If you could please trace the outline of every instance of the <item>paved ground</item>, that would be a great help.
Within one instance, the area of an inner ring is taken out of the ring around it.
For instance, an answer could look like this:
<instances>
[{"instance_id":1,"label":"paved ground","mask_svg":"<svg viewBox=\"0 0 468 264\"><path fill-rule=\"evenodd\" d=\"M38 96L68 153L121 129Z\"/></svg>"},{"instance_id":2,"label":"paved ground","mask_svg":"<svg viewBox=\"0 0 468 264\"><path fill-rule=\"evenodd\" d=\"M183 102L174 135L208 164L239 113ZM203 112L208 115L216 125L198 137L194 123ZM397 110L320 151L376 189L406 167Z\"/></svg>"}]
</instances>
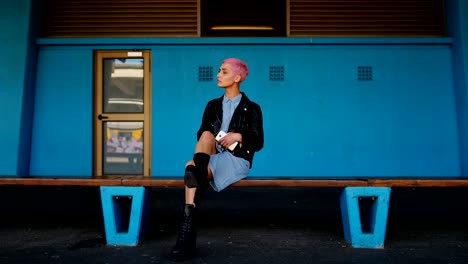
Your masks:
<instances>
[{"instance_id":1,"label":"paved ground","mask_svg":"<svg viewBox=\"0 0 468 264\"><path fill-rule=\"evenodd\" d=\"M465 189L393 189L385 249L352 249L343 238L338 198L340 190L335 188L309 189L239 189L233 188L220 193L209 192L204 203L200 208L204 220L199 229L199 255L192 263L412 263L468 263L468 206ZM167 258L167 254L174 242L176 235L177 207L182 196L182 189L153 189L153 201L150 214L148 236L136 247L122 247L106 246L103 227L98 188L82 187L1 187L0 196L0 263L87 263L171 263Z\"/></svg>"}]
</instances>

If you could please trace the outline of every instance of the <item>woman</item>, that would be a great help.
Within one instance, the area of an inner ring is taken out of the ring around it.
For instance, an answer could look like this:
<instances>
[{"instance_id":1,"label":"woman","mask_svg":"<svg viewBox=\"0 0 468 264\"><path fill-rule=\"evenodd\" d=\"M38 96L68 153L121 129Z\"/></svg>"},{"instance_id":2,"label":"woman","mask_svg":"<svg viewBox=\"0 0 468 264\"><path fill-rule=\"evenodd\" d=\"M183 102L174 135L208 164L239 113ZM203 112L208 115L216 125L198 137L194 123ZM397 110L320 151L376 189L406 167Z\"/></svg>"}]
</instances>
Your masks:
<instances>
[{"instance_id":1,"label":"woman","mask_svg":"<svg viewBox=\"0 0 468 264\"><path fill-rule=\"evenodd\" d=\"M170 252L170 257L177 262L192 259L196 252L195 211L203 193L210 184L215 191L221 191L230 185L246 177L252 166L254 153L262 149L264 142L262 113L259 105L249 100L245 93L240 91L240 85L246 78L248 74L247 65L241 60L234 58L228 58L223 61L217 76L218 86L225 89L224 95L208 102L203 115L201 126L197 133L197 142L193 159L187 162L184 176L185 188L185 203L183 217L176 244Z\"/></svg>"}]
</instances>

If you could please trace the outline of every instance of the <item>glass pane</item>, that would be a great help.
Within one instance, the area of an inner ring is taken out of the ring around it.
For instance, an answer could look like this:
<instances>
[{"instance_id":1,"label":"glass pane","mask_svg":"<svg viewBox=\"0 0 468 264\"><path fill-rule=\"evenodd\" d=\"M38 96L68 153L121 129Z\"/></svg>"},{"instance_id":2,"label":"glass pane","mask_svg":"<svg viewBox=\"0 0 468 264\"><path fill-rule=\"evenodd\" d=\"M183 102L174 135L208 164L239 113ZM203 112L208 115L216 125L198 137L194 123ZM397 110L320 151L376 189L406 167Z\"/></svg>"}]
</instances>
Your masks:
<instances>
[{"instance_id":1,"label":"glass pane","mask_svg":"<svg viewBox=\"0 0 468 264\"><path fill-rule=\"evenodd\" d=\"M144 143L143 130L143 122L104 122L103 131L104 131L103 162L103 174L134 174L143 175L143 147Z\"/></svg>"},{"instance_id":2,"label":"glass pane","mask_svg":"<svg viewBox=\"0 0 468 264\"><path fill-rule=\"evenodd\" d=\"M144 83L144 79L143 58L134 58L130 59L126 58L118 58L114 59L104 59L103 64L103 113L142 113L144 109L143 105Z\"/></svg>"}]
</instances>

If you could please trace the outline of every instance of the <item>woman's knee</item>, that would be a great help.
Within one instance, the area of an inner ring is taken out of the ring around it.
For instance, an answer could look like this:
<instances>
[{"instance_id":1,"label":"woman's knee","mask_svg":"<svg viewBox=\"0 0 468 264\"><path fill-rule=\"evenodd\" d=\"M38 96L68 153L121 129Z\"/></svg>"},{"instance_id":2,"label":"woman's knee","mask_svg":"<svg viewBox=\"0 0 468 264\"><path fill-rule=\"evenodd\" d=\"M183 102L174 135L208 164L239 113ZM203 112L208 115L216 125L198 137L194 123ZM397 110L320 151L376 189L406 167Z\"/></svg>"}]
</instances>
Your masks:
<instances>
[{"instance_id":1,"label":"woman's knee","mask_svg":"<svg viewBox=\"0 0 468 264\"><path fill-rule=\"evenodd\" d=\"M214 136L211 132L207 131L204 131L200 137L199 140L199 142L213 142L215 141L215 137Z\"/></svg>"},{"instance_id":2,"label":"woman's knee","mask_svg":"<svg viewBox=\"0 0 468 264\"><path fill-rule=\"evenodd\" d=\"M193 160L190 160L186 163L185 167L191 166L189 165L195 166L195 164Z\"/></svg>"},{"instance_id":3,"label":"woman's knee","mask_svg":"<svg viewBox=\"0 0 468 264\"><path fill-rule=\"evenodd\" d=\"M215 147L216 141L212 133L208 131L204 131L200 137L199 140L196 145L195 149L195 153L200 152L202 152L208 154L214 154L216 151Z\"/></svg>"}]
</instances>

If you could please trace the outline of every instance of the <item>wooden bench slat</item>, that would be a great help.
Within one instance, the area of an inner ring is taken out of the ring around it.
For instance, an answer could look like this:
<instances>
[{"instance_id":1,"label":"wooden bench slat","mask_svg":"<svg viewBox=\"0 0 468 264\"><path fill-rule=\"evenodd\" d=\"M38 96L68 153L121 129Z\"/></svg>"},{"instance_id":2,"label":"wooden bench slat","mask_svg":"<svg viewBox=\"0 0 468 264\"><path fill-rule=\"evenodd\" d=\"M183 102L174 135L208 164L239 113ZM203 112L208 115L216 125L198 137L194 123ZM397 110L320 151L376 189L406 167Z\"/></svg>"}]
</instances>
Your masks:
<instances>
[{"instance_id":1,"label":"wooden bench slat","mask_svg":"<svg viewBox=\"0 0 468 264\"><path fill-rule=\"evenodd\" d=\"M368 179L368 186L381 187L468 187L468 179L410 179Z\"/></svg>"},{"instance_id":2,"label":"wooden bench slat","mask_svg":"<svg viewBox=\"0 0 468 264\"><path fill-rule=\"evenodd\" d=\"M151 179L143 178L125 178L123 179L122 180L122 185L125 186L137 186L158 187L183 187L185 182L181 179L163 179L149 178Z\"/></svg>"},{"instance_id":3,"label":"wooden bench slat","mask_svg":"<svg viewBox=\"0 0 468 264\"><path fill-rule=\"evenodd\" d=\"M29 186L122 186L122 178L107 178L103 179L89 178L0 178L0 185L13 185L20 186L18 185Z\"/></svg>"},{"instance_id":4,"label":"wooden bench slat","mask_svg":"<svg viewBox=\"0 0 468 264\"><path fill-rule=\"evenodd\" d=\"M376 179L324 179L312 178L308 179L280 178L252 178L242 180L232 185L234 187L282 187L286 188L291 187L351 187L359 186L388 187L468 187L468 179L453 178L447 179ZM16 177L0 177L0 185L4 185L47 186L136 186L159 187L184 187L183 179L179 178L171 178L123 176L107 176L105 177Z\"/></svg>"},{"instance_id":5,"label":"wooden bench slat","mask_svg":"<svg viewBox=\"0 0 468 264\"><path fill-rule=\"evenodd\" d=\"M126 177L106 177L84 178L0 178L0 185L17 185L40 186L137 186L160 187L183 187L184 183L182 179L171 179L139 177L134 177L128 176ZM245 179L231 185L237 187L334 187L357 186L367 186L367 180L335 179Z\"/></svg>"},{"instance_id":6,"label":"wooden bench slat","mask_svg":"<svg viewBox=\"0 0 468 264\"><path fill-rule=\"evenodd\" d=\"M367 181L363 180L336 180L314 179L303 179L299 180L291 179L268 179L264 180L252 179L245 179L247 180L242 180L232 185L234 187L335 187L358 186L367 186Z\"/></svg>"},{"instance_id":7,"label":"wooden bench slat","mask_svg":"<svg viewBox=\"0 0 468 264\"><path fill-rule=\"evenodd\" d=\"M285 179L245 179L247 180L242 180L233 184L232 187L334 187L357 186L367 186L367 182L364 180L316 180L312 179L308 180L302 179L303 180ZM180 179L133 179L130 178L121 180L124 186L140 186L163 187L184 187L184 182Z\"/></svg>"}]
</instances>

